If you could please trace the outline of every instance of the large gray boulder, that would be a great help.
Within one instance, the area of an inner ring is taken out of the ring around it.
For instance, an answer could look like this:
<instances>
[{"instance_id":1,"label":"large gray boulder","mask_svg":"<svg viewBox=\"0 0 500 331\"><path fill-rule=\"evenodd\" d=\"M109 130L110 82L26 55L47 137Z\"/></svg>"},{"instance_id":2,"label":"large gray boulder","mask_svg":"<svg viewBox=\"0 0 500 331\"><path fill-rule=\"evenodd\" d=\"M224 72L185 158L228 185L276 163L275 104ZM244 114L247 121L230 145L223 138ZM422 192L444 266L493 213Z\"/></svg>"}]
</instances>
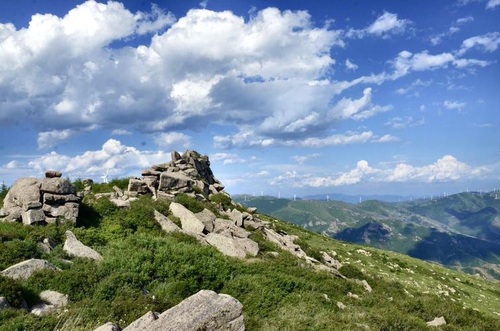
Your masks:
<instances>
[{"instance_id":1,"label":"large gray boulder","mask_svg":"<svg viewBox=\"0 0 500 331\"><path fill-rule=\"evenodd\" d=\"M0 273L4 276L9 277L15 279L27 279L35 272L41 270L61 270L45 260L37 259L31 259L19 263L9 267L1 272Z\"/></svg>"},{"instance_id":2,"label":"large gray boulder","mask_svg":"<svg viewBox=\"0 0 500 331\"><path fill-rule=\"evenodd\" d=\"M78 257L87 258L99 261L103 259L101 255L96 251L80 242L73 233L68 229L65 234L66 234L66 240L64 244L63 249L67 254L71 256Z\"/></svg>"},{"instance_id":3,"label":"large gray boulder","mask_svg":"<svg viewBox=\"0 0 500 331\"><path fill-rule=\"evenodd\" d=\"M245 327L242 312L243 305L237 300L229 295L219 294L209 290L201 290L201 291L184 300L184 301L161 314L158 319L151 323L144 331L190 331L194 330L213 331L244 331Z\"/></svg>"},{"instance_id":4,"label":"large gray boulder","mask_svg":"<svg viewBox=\"0 0 500 331\"><path fill-rule=\"evenodd\" d=\"M180 219L183 230L190 234L202 234L206 226L196 217L194 213L193 213L181 204L174 202L170 203L170 210L174 216Z\"/></svg>"},{"instance_id":5,"label":"large gray boulder","mask_svg":"<svg viewBox=\"0 0 500 331\"><path fill-rule=\"evenodd\" d=\"M41 196L40 192L41 182L34 178L18 178L9 190L4 200L4 204L3 208L5 213L7 214L6 219L9 221L20 221L22 212L34 207L35 208L41 206Z\"/></svg>"}]
</instances>

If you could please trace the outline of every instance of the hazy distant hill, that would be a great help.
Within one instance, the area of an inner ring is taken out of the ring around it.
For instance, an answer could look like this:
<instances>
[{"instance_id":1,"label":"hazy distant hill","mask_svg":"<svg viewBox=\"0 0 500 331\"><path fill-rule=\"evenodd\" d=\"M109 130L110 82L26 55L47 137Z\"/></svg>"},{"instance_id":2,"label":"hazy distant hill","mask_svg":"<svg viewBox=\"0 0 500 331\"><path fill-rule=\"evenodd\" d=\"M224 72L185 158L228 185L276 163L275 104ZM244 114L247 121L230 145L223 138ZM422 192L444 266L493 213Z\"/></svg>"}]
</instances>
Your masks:
<instances>
[{"instance_id":1,"label":"hazy distant hill","mask_svg":"<svg viewBox=\"0 0 500 331\"><path fill-rule=\"evenodd\" d=\"M480 273L488 277L500 278L500 200L495 199L495 194L462 193L446 197L430 200L417 200L391 203L372 200L354 204L336 201L302 200L277 199L272 197L250 197L237 196L233 198L244 205L256 207L262 212L334 238L404 253L417 258L433 261L472 273Z\"/></svg>"}]
</instances>

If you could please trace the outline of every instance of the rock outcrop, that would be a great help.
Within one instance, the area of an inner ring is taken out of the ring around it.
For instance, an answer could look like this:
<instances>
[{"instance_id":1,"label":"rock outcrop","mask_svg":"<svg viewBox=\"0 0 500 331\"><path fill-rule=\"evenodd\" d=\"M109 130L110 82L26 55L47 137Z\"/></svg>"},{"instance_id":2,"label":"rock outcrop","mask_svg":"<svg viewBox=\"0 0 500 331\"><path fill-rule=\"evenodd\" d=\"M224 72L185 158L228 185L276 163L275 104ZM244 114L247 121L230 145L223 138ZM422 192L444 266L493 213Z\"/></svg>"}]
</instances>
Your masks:
<instances>
[{"instance_id":1,"label":"rock outcrop","mask_svg":"<svg viewBox=\"0 0 500 331\"><path fill-rule=\"evenodd\" d=\"M128 195L132 196L140 194L152 194L155 198L168 197L172 197L179 193L187 193L202 199L212 194L223 192L224 187L214 176L210 167L210 162L208 156L199 154L195 151L187 151L181 155L174 150L171 154L171 162L155 165L150 168L143 171L141 178L131 178L129 182L128 191Z\"/></svg>"},{"instance_id":2,"label":"rock outcrop","mask_svg":"<svg viewBox=\"0 0 500 331\"><path fill-rule=\"evenodd\" d=\"M43 270L47 269L52 270L61 270L45 260L39 259L31 259L19 263L9 267L1 272L0 273L1 275L15 279L27 279L35 272L39 270Z\"/></svg>"},{"instance_id":3,"label":"rock outcrop","mask_svg":"<svg viewBox=\"0 0 500 331\"><path fill-rule=\"evenodd\" d=\"M79 206L80 200L73 185L66 179L61 178L61 173L54 171L48 171L45 178L42 181L34 178L19 178L12 186L9 190L4 200L4 206L0 212L0 214L3 220L13 222L22 222L27 225L53 223L60 219L67 220L75 224L78 216Z\"/></svg>"},{"instance_id":4,"label":"rock outcrop","mask_svg":"<svg viewBox=\"0 0 500 331\"><path fill-rule=\"evenodd\" d=\"M244 319L242 313L242 304L234 298L225 294L218 294L209 290L202 290L197 293L187 298L177 305L160 314L149 312L122 330L125 331L189 331L193 330L216 331L245 331Z\"/></svg>"},{"instance_id":5,"label":"rock outcrop","mask_svg":"<svg viewBox=\"0 0 500 331\"><path fill-rule=\"evenodd\" d=\"M73 233L69 230L65 231L66 236L66 240L64 244L63 249L68 255L75 257L87 258L99 261L103 259L101 255L96 251L80 242Z\"/></svg>"}]
</instances>

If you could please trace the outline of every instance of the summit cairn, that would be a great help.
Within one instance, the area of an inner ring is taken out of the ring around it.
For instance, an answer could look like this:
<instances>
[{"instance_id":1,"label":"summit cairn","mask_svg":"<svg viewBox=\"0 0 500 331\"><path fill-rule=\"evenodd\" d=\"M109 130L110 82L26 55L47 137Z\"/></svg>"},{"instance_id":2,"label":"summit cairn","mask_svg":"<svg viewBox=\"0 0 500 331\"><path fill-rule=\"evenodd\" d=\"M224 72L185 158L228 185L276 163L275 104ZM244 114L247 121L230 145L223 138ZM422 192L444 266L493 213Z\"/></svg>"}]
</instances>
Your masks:
<instances>
[{"instance_id":1,"label":"summit cairn","mask_svg":"<svg viewBox=\"0 0 500 331\"><path fill-rule=\"evenodd\" d=\"M210 167L210 162L208 156L199 154L198 152L187 150L184 154L180 154L176 151L171 152L171 162L154 165L151 168L143 170L141 178L130 178L127 195L134 196L153 193L154 198L168 198L172 199L176 194L183 193L193 196L201 200L206 199L209 195L219 193L224 193L224 187L214 176Z\"/></svg>"}]
</instances>

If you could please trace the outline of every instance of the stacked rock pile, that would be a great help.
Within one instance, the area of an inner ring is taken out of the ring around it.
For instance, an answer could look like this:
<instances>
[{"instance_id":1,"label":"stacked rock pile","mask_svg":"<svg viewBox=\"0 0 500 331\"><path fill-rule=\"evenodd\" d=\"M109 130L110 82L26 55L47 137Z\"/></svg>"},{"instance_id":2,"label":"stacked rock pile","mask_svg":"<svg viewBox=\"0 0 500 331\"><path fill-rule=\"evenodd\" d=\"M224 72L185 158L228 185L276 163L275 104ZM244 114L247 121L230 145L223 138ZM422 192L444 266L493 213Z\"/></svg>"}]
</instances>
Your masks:
<instances>
[{"instance_id":1,"label":"stacked rock pile","mask_svg":"<svg viewBox=\"0 0 500 331\"><path fill-rule=\"evenodd\" d=\"M187 151L181 155L175 151L171 152L171 161L163 164L154 165L150 168L143 171L141 178L130 178L127 195L132 196L143 194L152 194L156 198L172 198L179 193L185 193L195 195L198 199L203 199L207 196L221 192L224 192L224 187L214 176L210 167L210 162L208 156L199 154L195 151Z\"/></svg>"},{"instance_id":2,"label":"stacked rock pile","mask_svg":"<svg viewBox=\"0 0 500 331\"><path fill-rule=\"evenodd\" d=\"M54 223L59 218L75 223L78 217L79 203L80 199L76 194L76 190L69 180L62 178L62 173L55 171L46 171L44 180L39 180L35 178L19 178L11 187L4 200L4 206L0 211L0 220L15 222L22 222L26 225L44 223Z\"/></svg>"}]
</instances>

